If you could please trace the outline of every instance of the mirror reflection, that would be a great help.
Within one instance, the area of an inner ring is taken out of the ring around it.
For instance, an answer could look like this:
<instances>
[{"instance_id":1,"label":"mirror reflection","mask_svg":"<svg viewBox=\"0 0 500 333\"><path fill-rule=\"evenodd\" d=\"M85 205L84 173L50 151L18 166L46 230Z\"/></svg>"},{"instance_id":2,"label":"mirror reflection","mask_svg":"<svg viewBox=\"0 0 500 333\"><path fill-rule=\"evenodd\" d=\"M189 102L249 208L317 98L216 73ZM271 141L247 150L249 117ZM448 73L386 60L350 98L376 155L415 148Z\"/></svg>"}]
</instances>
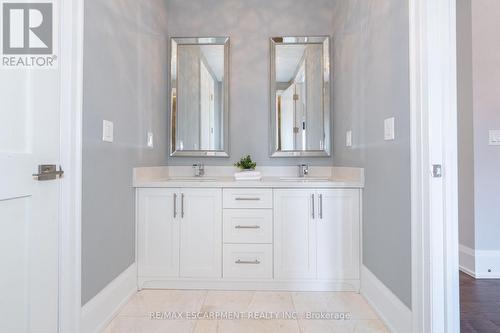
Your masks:
<instances>
[{"instance_id":1,"label":"mirror reflection","mask_svg":"<svg viewBox=\"0 0 500 333\"><path fill-rule=\"evenodd\" d=\"M309 40L305 38L274 38L272 42L274 59L272 59L273 71L272 93L275 98L273 109L274 128L273 129L275 139L273 156L312 156L316 155L321 156L328 155L329 135L329 75L328 42L327 38ZM295 154L286 154L286 152L298 152ZM300 152L310 152L305 154Z\"/></svg>"},{"instance_id":2,"label":"mirror reflection","mask_svg":"<svg viewBox=\"0 0 500 333\"><path fill-rule=\"evenodd\" d=\"M225 147L227 100L227 46L228 39L213 38L179 39L173 38L172 43L172 135L172 155L193 156L207 155L216 156L228 156L224 151Z\"/></svg>"}]
</instances>

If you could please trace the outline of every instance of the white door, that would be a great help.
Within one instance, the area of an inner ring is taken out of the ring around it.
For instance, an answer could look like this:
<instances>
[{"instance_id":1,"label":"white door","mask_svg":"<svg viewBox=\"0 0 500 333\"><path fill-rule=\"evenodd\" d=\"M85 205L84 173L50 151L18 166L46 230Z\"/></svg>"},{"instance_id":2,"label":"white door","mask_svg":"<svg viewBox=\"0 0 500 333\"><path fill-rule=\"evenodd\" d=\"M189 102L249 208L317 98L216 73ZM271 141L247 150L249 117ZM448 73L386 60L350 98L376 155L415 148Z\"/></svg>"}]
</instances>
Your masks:
<instances>
[{"instance_id":1,"label":"white door","mask_svg":"<svg viewBox=\"0 0 500 333\"><path fill-rule=\"evenodd\" d=\"M214 79L207 68L204 62L200 60L200 149L205 150L214 150L214 111L215 105L214 94Z\"/></svg>"},{"instance_id":2,"label":"white door","mask_svg":"<svg viewBox=\"0 0 500 333\"><path fill-rule=\"evenodd\" d=\"M182 189L180 197L180 276L186 278L216 278L222 276L222 189Z\"/></svg>"},{"instance_id":3,"label":"white door","mask_svg":"<svg viewBox=\"0 0 500 333\"><path fill-rule=\"evenodd\" d=\"M335 189L333 190L322 190L317 192L318 202L317 237L317 251L318 279L359 279L359 269L360 253L359 232L360 216L359 205L360 199L359 194L359 190L352 189Z\"/></svg>"},{"instance_id":4,"label":"white door","mask_svg":"<svg viewBox=\"0 0 500 333\"><path fill-rule=\"evenodd\" d=\"M61 180L38 181L31 175L37 172L38 164L60 164L60 134L60 71L56 69L23 70L19 69L0 70L0 260L1 264L0 285L0 332L22 332L53 333L58 331L58 290L59 202Z\"/></svg>"},{"instance_id":5,"label":"white door","mask_svg":"<svg viewBox=\"0 0 500 333\"><path fill-rule=\"evenodd\" d=\"M161 188L153 188L149 189L140 189L137 191L138 241L138 272L141 277L177 277L179 274L179 233L180 233L178 216L180 209L178 206L177 194L175 189Z\"/></svg>"},{"instance_id":6,"label":"white door","mask_svg":"<svg viewBox=\"0 0 500 333\"><path fill-rule=\"evenodd\" d=\"M275 278L280 280L299 279L312 279L316 278L316 233L315 194L314 190L289 189L291 190L274 190L274 213L275 233L274 237L275 255Z\"/></svg>"},{"instance_id":7,"label":"white door","mask_svg":"<svg viewBox=\"0 0 500 333\"><path fill-rule=\"evenodd\" d=\"M281 120L280 118L281 126L281 150L286 151L291 150L295 150L294 139L295 135L294 130L295 119L294 114L294 100L293 100L295 89L295 85L293 84L285 90L281 95Z\"/></svg>"}]
</instances>

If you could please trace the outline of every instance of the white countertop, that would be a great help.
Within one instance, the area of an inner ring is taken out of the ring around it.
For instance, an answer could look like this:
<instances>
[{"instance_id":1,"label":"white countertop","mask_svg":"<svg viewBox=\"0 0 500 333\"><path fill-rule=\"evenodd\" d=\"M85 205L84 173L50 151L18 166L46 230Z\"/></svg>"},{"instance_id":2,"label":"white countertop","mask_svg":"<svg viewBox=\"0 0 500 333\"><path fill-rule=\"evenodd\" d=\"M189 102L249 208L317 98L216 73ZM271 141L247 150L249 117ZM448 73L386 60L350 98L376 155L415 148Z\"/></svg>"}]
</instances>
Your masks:
<instances>
[{"instance_id":1,"label":"white countertop","mask_svg":"<svg viewBox=\"0 0 500 333\"><path fill-rule=\"evenodd\" d=\"M133 186L137 188L255 188L364 188L364 170L359 168L348 168L324 167L310 168L315 171L310 176L303 179L284 180L281 178L295 178L295 174L296 168L290 167L268 167L262 169L263 178L259 181L235 180L232 175L233 168L221 167L206 167L207 174L199 179L192 176L192 171L191 167L155 167L151 168L138 168L134 169L134 179Z\"/></svg>"}]
</instances>

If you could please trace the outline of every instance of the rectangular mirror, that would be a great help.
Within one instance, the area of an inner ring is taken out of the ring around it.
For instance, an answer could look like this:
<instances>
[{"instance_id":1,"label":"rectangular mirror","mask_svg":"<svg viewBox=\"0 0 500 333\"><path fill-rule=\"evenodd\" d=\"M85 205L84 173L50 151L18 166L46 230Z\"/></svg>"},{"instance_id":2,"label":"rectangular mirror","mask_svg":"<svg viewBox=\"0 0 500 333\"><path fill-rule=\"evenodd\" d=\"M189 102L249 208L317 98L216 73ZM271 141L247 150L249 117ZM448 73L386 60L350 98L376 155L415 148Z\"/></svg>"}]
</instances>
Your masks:
<instances>
[{"instance_id":1,"label":"rectangular mirror","mask_svg":"<svg viewBox=\"0 0 500 333\"><path fill-rule=\"evenodd\" d=\"M205 37L203 38L171 38L171 156L203 156L228 157L229 76L229 37Z\"/></svg>"},{"instance_id":2,"label":"rectangular mirror","mask_svg":"<svg viewBox=\"0 0 500 333\"><path fill-rule=\"evenodd\" d=\"M270 153L272 157L315 157L330 156L330 60L329 37L276 37L271 39L271 85Z\"/></svg>"}]
</instances>

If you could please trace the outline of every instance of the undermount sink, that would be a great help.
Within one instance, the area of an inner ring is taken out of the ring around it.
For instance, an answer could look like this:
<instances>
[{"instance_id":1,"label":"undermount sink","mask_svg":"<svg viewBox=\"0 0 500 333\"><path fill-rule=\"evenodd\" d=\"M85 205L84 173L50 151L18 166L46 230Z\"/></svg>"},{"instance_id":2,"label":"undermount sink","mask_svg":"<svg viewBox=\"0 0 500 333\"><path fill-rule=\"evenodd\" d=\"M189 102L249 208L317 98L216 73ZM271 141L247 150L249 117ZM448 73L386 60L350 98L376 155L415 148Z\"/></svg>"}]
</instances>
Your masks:
<instances>
[{"instance_id":1,"label":"undermount sink","mask_svg":"<svg viewBox=\"0 0 500 333\"><path fill-rule=\"evenodd\" d=\"M167 181L178 181L185 182L183 181L200 182L215 182L216 180L215 178L203 177L171 177L167 179L169 180Z\"/></svg>"},{"instance_id":2,"label":"undermount sink","mask_svg":"<svg viewBox=\"0 0 500 333\"><path fill-rule=\"evenodd\" d=\"M280 180L283 181L295 181L316 182L327 181L330 179L326 177L281 177Z\"/></svg>"}]
</instances>

